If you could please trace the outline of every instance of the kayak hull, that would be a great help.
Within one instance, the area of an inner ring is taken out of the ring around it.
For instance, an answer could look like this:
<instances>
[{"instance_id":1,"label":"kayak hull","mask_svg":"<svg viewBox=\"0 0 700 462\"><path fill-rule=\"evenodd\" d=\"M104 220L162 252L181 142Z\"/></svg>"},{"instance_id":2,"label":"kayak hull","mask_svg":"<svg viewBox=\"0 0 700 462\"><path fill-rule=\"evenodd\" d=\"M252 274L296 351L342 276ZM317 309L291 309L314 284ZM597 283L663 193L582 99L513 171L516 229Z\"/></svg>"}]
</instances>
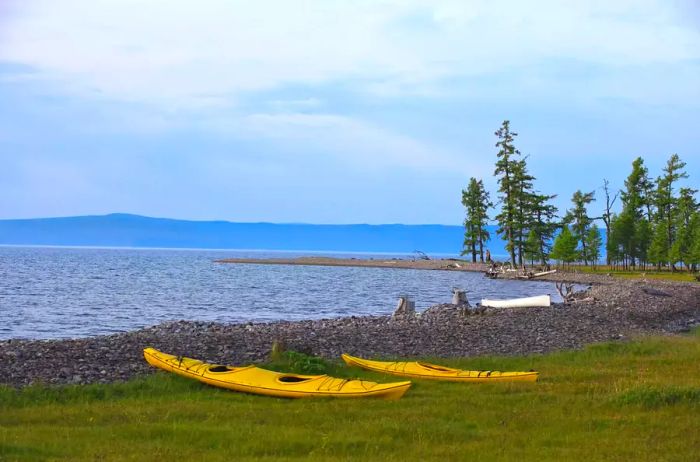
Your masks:
<instances>
[{"instance_id":1,"label":"kayak hull","mask_svg":"<svg viewBox=\"0 0 700 462\"><path fill-rule=\"evenodd\" d=\"M343 354L342 358L348 365L383 373L405 377L433 380L468 383L499 382L511 382L515 381L526 382L533 382L537 381L539 373L534 371L522 372L515 372L460 370L423 362L389 362L368 360Z\"/></svg>"},{"instance_id":2,"label":"kayak hull","mask_svg":"<svg viewBox=\"0 0 700 462\"><path fill-rule=\"evenodd\" d=\"M410 381L382 384L361 380L350 380L321 375L302 375L281 373L251 366L235 367L210 364L194 359L175 356L147 347L144 351L144 357L149 364L157 368L210 385L235 391L276 397L291 398L325 397L352 398L374 397L388 399L400 399L411 385Z\"/></svg>"}]
</instances>

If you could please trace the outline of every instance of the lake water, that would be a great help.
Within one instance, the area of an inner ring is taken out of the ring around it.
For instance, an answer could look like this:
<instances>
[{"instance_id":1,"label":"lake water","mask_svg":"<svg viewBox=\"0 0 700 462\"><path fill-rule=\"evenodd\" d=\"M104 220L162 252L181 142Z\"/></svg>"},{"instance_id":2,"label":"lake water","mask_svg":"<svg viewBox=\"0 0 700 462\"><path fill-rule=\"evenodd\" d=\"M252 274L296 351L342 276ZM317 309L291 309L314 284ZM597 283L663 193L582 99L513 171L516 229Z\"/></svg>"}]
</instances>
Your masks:
<instances>
[{"instance_id":1,"label":"lake water","mask_svg":"<svg viewBox=\"0 0 700 462\"><path fill-rule=\"evenodd\" d=\"M557 300L554 283L490 280L479 273L393 269L233 264L214 263L215 259L231 257L294 257L295 253L240 251L8 247L0 247L0 339L19 338L45 339L82 337L133 330L171 320L195 320L228 322L314 319L356 315L391 314L400 295L407 294L415 300L418 312L434 304L450 302L452 287L466 288L470 302L479 301L482 297L503 298L550 294ZM397 256L353 255L359 258L391 258Z\"/></svg>"}]
</instances>

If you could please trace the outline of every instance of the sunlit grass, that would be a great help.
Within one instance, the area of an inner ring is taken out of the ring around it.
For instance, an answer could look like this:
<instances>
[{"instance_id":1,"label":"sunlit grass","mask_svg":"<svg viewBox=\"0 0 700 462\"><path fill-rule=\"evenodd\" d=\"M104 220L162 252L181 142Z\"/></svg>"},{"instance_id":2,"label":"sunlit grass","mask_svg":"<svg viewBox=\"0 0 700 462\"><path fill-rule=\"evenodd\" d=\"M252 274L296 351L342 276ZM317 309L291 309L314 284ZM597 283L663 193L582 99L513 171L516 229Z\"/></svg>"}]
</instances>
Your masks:
<instances>
[{"instance_id":1,"label":"sunlit grass","mask_svg":"<svg viewBox=\"0 0 700 462\"><path fill-rule=\"evenodd\" d=\"M654 337L628 343L596 344L583 350L524 357L487 357L434 361L463 368L526 370L532 368L542 372L539 383L463 384L417 381L401 401L363 400L287 400L247 395L208 387L164 372L121 384L52 388L0 389L0 460L374 460L695 460L700 449L700 332L681 337ZM335 372L383 381L395 378L327 364Z\"/></svg>"},{"instance_id":2,"label":"sunlit grass","mask_svg":"<svg viewBox=\"0 0 700 462\"><path fill-rule=\"evenodd\" d=\"M685 271L679 271L673 272L668 270L664 271L646 270L640 270L636 271L615 269L605 266L596 266L596 267L580 265L576 265L567 269L567 271L594 274L609 274L613 276L628 279L649 279L673 281L688 282L697 282L696 275Z\"/></svg>"}]
</instances>

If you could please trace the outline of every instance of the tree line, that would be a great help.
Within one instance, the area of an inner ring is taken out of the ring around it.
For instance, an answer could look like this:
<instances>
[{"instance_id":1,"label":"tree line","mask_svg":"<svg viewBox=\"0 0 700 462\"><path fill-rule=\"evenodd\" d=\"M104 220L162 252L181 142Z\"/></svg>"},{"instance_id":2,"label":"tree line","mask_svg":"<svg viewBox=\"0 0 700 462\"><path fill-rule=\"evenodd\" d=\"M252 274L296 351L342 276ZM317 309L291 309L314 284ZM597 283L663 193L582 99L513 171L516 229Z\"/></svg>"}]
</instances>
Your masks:
<instances>
[{"instance_id":1,"label":"tree line","mask_svg":"<svg viewBox=\"0 0 700 462\"><path fill-rule=\"evenodd\" d=\"M495 133L497 150L494 175L497 179L498 189L495 205L481 179L471 178L467 188L462 191L462 203L466 209L465 232L462 255L471 255L472 262L488 260L487 243L491 237L487 228L491 219L489 211L496 208L497 232L505 242L511 265L522 267L526 264L548 266L551 259L563 265L580 264L595 266L601 261L603 238L597 222L603 222L606 238L605 246L606 264L616 268L649 268L697 271L700 264L700 205L695 196L698 190L680 185L680 181L687 178L686 165L676 153L671 156L659 176L652 180L641 156L633 161L632 169L621 190L613 191L607 178L603 180L605 207L602 216L592 217L588 210L591 203L595 201L595 192L576 191L571 198L571 207L562 214L551 202L558 196L540 193L535 187L535 177L528 172L527 159L515 146L516 133L511 130L509 121L505 120ZM622 208L617 212L612 211L618 199Z\"/></svg>"}]
</instances>

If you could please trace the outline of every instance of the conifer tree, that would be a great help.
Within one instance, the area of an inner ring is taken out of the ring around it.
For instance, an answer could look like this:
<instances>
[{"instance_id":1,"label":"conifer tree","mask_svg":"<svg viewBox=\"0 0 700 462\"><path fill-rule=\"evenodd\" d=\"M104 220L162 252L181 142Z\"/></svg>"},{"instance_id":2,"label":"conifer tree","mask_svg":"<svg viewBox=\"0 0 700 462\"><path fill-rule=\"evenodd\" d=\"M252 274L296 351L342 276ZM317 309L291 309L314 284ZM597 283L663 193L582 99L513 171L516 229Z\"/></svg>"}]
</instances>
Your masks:
<instances>
[{"instance_id":1,"label":"conifer tree","mask_svg":"<svg viewBox=\"0 0 700 462\"><path fill-rule=\"evenodd\" d=\"M561 232L555 238L550 257L567 265L572 262L576 261L578 257L577 246L577 241L567 225L563 225Z\"/></svg>"},{"instance_id":2,"label":"conifer tree","mask_svg":"<svg viewBox=\"0 0 700 462\"><path fill-rule=\"evenodd\" d=\"M692 238L692 245L689 257L689 261L691 264L691 269L696 272L700 266L700 211L696 211L693 216L691 220Z\"/></svg>"},{"instance_id":3,"label":"conifer tree","mask_svg":"<svg viewBox=\"0 0 700 462\"><path fill-rule=\"evenodd\" d=\"M529 255L531 262L538 261L545 267L548 261L552 246L551 242L554 234L558 226L554 221L557 212L557 208L549 202L557 196L553 195L530 194L531 203L529 207L531 215L529 224L530 230L528 235L527 244Z\"/></svg>"},{"instance_id":4,"label":"conifer tree","mask_svg":"<svg viewBox=\"0 0 700 462\"><path fill-rule=\"evenodd\" d=\"M526 159L524 158L513 163L513 173L512 180L514 185L515 197L514 244L517 249L518 259L519 266L523 267L524 263L524 249L527 238L528 232L531 226L533 198L533 183L534 177L528 173Z\"/></svg>"},{"instance_id":5,"label":"conifer tree","mask_svg":"<svg viewBox=\"0 0 700 462\"><path fill-rule=\"evenodd\" d=\"M586 238L587 244L586 255L584 256L584 260L590 261L593 266L595 267L599 261L600 257L600 250L602 243L602 238L599 230L597 225L594 222L588 229Z\"/></svg>"},{"instance_id":6,"label":"conifer tree","mask_svg":"<svg viewBox=\"0 0 700 462\"><path fill-rule=\"evenodd\" d=\"M610 231L606 239L606 251L608 264L612 264L617 265L622 262L624 268L625 262L622 233L622 226L620 223L620 216L613 214L610 221Z\"/></svg>"},{"instance_id":7,"label":"conifer tree","mask_svg":"<svg viewBox=\"0 0 700 462\"><path fill-rule=\"evenodd\" d=\"M517 160L515 157L520 156L520 152L514 147L514 139L518 134L510 131L510 122L506 119L495 133L498 139L496 145L499 149L494 174L498 179L501 207L501 211L496 217L499 227L497 231L506 241L506 249L509 253L512 266L516 266L516 234L518 230L516 213L518 209L517 195L518 187L514 180L514 171Z\"/></svg>"},{"instance_id":8,"label":"conifer tree","mask_svg":"<svg viewBox=\"0 0 700 462\"><path fill-rule=\"evenodd\" d=\"M490 235L486 227L488 220L488 209L493 206L490 200L490 195L485 189L483 181L475 178L471 178L467 190L462 190L462 203L466 209L464 248L461 255L472 254L472 262L476 262L477 254L480 256L480 261L484 262L484 243L490 239Z\"/></svg>"},{"instance_id":9,"label":"conifer tree","mask_svg":"<svg viewBox=\"0 0 700 462\"><path fill-rule=\"evenodd\" d=\"M687 173L683 170L687 164L681 160L677 154L672 154L663 170L664 175L657 178L656 182L657 186L656 191L654 196L656 208L655 226L656 230L661 230L665 232L665 244L660 241L660 236L654 236L652 256L659 267L663 263L669 263L672 270L675 270L674 262L670 262L670 251L676 237L676 232L674 224L677 205L677 198L675 198L673 193L674 185L678 180L688 178Z\"/></svg>"},{"instance_id":10,"label":"conifer tree","mask_svg":"<svg viewBox=\"0 0 700 462\"><path fill-rule=\"evenodd\" d=\"M530 263L530 265L534 265L534 261L540 261L541 256L540 249L540 240L535 230L531 229L529 233L524 247L525 257Z\"/></svg>"},{"instance_id":11,"label":"conifer tree","mask_svg":"<svg viewBox=\"0 0 700 462\"><path fill-rule=\"evenodd\" d=\"M667 230L668 226L665 220L660 220L654 228L648 254L648 258L649 262L657 265L657 269L660 269L662 264L669 262L669 257L670 247L668 244L668 234Z\"/></svg>"},{"instance_id":12,"label":"conifer tree","mask_svg":"<svg viewBox=\"0 0 700 462\"><path fill-rule=\"evenodd\" d=\"M639 157L633 161L631 173L625 181L625 189L621 194L623 209L616 223L619 228L617 231L623 253L623 261L634 267L641 255L646 255L650 237L650 232L648 226L648 214L650 199L648 195L649 187L648 171L642 158Z\"/></svg>"},{"instance_id":13,"label":"conifer tree","mask_svg":"<svg viewBox=\"0 0 700 462\"><path fill-rule=\"evenodd\" d=\"M581 243L581 249L580 254L585 265L588 265L588 232L593 219L588 216L587 205L594 201L594 192L583 193L579 190L574 193L572 198L573 208L567 212L563 222L571 225L573 234L577 241Z\"/></svg>"},{"instance_id":14,"label":"conifer tree","mask_svg":"<svg viewBox=\"0 0 700 462\"><path fill-rule=\"evenodd\" d=\"M691 255L694 245L694 226L693 219L698 210L698 205L693 195L698 191L688 188L681 188L679 193L677 215L675 225L677 232L676 239L671 248L670 252L671 262L679 262L686 265L689 270L691 269L690 265Z\"/></svg>"}]
</instances>

